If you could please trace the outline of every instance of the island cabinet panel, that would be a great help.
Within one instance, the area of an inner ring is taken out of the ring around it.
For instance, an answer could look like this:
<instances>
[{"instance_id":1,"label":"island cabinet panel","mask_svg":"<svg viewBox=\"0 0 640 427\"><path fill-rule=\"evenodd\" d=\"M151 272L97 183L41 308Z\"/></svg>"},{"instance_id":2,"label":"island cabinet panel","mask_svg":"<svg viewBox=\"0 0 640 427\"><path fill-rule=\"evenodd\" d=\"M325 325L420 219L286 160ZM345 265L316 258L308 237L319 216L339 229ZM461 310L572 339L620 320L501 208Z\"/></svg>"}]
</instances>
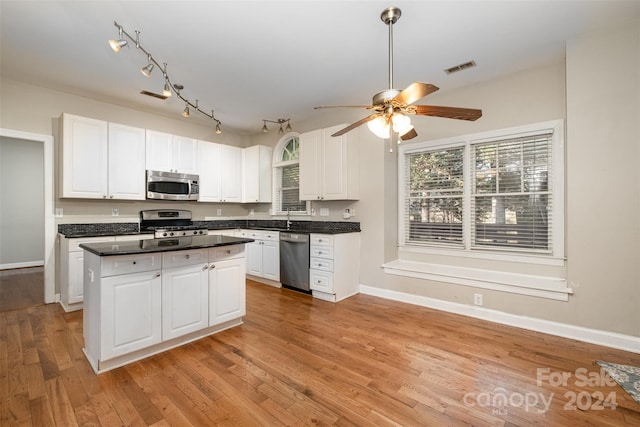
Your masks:
<instances>
[{"instance_id":1,"label":"island cabinet panel","mask_svg":"<svg viewBox=\"0 0 640 427\"><path fill-rule=\"evenodd\" d=\"M162 329L161 296L161 273L157 271L114 276L103 278L101 285L101 295L105 309L102 314L102 358L107 359L132 352L160 342Z\"/></svg>"},{"instance_id":2,"label":"island cabinet panel","mask_svg":"<svg viewBox=\"0 0 640 427\"><path fill-rule=\"evenodd\" d=\"M246 312L246 261L244 251L238 251L234 246L227 249L219 248L210 250L209 287L209 327L244 316Z\"/></svg>"},{"instance_id":3,"label":"island cabinet panel","mask_svg":"<svg viewBox=\"0 0 640 427\"><path fill-rule=\"evenodd\" d=\"M166 340L178 337L207 327L209 322L208 299L209 294L207 249L206 250L170 252L163 255L162 289L162 339ZM173 268L164 269L168 266L173 266ZM181 262L184 266L179 266Z\"/></svg>"}]
</instances>

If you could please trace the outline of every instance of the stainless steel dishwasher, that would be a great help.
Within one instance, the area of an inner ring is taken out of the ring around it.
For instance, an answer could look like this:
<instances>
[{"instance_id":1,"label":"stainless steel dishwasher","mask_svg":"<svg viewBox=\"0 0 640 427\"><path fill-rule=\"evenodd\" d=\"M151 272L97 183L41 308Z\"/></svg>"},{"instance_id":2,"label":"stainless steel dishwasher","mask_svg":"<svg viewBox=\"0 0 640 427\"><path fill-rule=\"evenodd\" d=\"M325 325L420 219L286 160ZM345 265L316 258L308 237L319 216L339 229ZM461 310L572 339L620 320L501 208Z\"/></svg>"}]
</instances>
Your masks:
<instances>
[{"instance_id":1,"label":"stainless steel dishwasher","mask_svg":"<svg viewBox=\"0 0 640 427\"><path fill-rule=\"evenodd\" d=\"M310 241L309 234L285 232L280 232L280 282L284 286L310 293L309 274L310 250Z\"/></svg>"}]
</instances>

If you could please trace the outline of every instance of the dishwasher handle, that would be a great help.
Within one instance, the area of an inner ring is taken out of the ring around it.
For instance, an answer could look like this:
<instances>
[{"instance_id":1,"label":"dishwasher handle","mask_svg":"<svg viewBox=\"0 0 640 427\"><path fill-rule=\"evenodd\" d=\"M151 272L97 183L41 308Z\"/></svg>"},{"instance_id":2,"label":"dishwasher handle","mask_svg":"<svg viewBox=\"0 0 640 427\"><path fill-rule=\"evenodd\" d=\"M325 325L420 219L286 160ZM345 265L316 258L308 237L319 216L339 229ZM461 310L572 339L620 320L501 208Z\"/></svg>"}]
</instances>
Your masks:
<instances>
[{"instance_id":1,"label":"dishwasher handle","mask_svg":"<svg viewBox=\"0 0 640 427\"><path fill-rule=\"evenodd\" d=\"M308 244L309 240L309 236L307 235L294 235L297 237L289 237L288 235L284 235L284 237L281 233L280 237L280 241L284 242Z\"/></svg>"}]
</instances>

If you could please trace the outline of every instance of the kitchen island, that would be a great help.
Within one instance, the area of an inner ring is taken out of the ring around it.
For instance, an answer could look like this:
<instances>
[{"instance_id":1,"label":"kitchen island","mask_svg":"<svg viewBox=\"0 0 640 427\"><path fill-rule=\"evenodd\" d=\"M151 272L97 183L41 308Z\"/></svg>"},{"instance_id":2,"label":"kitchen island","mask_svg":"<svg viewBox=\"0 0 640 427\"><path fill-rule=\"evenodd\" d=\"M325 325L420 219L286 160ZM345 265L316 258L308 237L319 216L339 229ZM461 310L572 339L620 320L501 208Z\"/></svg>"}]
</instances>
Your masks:
<instances>
[{"instance_id":1,"label":"kitchen island","mask_svg":"<svg viewBox=\"0 0 640 427\"><path fill-rule=\"evenodd\" d=\"M100 373L241 324L246 311L245 294L245 279L246 265L244 244L254 241L246 238L214 235L80 244L85 253L84 264L84 352L95 372Z\"/></svg>"}]
</instances>

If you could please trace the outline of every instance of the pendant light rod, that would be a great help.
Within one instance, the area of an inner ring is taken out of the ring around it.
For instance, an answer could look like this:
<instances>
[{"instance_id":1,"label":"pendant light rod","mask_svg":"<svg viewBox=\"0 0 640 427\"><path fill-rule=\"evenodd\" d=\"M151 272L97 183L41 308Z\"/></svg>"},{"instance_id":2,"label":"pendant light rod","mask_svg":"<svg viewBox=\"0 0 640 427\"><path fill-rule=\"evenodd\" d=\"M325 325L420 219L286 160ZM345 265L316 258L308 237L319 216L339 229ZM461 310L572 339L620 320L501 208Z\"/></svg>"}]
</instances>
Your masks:
<instances>
[{"instance_id":1,"label":"pendant light rod","mask_svg":"<svg viewBox=\"0 0 640 427\"><path fill-rule=\"evenodd\" d=\"M148 59L149 75L152 68L151 63L163 70L163 76L165 84L163 94L168 88L169 96L171 92L175 93L177 97L185 103L185 108L183 112L183 117L187 111L191 108L216 122L216 134L221 133L221 121L214 117L214 110L211 110L211 114L201 109L198 105L198 100L194 104L181 94L183 86L178 84L174 85L171 80L166 70L167 64L162 65L154 58L152 54L148 51L140 44L139 37L140 32L136 30L136 34L135 38L125 31L123 27L114 20L114 26L118 28L119 40L110 40L109 44L116 53L128 43L123 39L123 35L136 44L135 47L144 53ZM176 87L180 87L179 91Z\"/></svg>"},{"instance_id":2,"label":"pendant light rod","mask_svg":"<svg viewBox=\"0 0 640 427\"><path fill-rule=\"evenodd\" d=\"M389 7L382 12L380 17L383 22L389 27L388 44L389 68L389 90L393 89L393 26L401 16L401 10L396 7Z\"/></svg>"}]
</instances>

